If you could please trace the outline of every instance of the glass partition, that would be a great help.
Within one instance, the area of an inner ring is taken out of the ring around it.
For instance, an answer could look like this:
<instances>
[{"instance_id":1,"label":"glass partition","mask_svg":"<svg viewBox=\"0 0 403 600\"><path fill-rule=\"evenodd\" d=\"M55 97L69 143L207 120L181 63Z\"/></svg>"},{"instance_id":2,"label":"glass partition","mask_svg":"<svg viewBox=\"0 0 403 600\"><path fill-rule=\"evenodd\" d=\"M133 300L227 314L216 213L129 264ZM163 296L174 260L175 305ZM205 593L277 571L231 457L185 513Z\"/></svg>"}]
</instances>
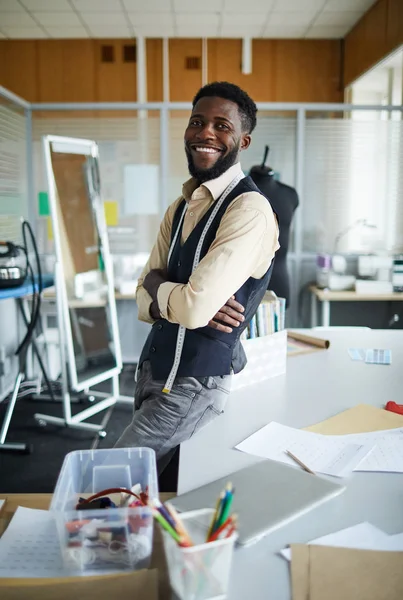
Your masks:
<instances>
[{"instance_id":1,"label":"glass partition","mask_svg":"<svg viewBox=\"0 0 403 600\"><path fill-rule=\"evenodd\" d=\"M310 115L306 121L305 140L303 209L302 213L303 231L303 250L307 252L337 252L395 251L402 248L402 235L403 223L399 200L402 191L403 137L402 122L393 120L372 120L369 114L367 119L335 118L319 118Z\"/></svg>"},{"instance_id":2,"label":"glass partition","mask_svg":"<svg viewBox=\"0 0 403 600\"><path fill-rule=\"evenodd\" d=\"M12 101L0 95L0 239L21 243L21 217L28 218L29 214L27 186L27 152L26 121L25 110Z\"/></svg>"}]
</instances>

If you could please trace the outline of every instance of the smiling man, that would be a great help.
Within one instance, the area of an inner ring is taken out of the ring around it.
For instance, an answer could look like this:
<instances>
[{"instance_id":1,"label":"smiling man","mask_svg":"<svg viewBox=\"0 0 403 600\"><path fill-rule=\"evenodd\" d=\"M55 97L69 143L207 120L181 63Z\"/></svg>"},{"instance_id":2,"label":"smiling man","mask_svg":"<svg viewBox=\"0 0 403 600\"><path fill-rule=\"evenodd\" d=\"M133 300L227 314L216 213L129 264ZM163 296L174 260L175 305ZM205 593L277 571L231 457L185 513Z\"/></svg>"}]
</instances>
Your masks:
<instances>
[{"instance_id":1,"label":"smiling man","mask_svg":"<svg viewBox=\"0 0 403 600\"><path fill-rule=\"evenodd\" d=\"M118 441L117 446L148 446L156 451L159 474L168 463L176 447L222 412L230 392L231 376L245 368L246 359L239 337L256 311L268 285L273 259L278 246L278 225L271 206L249 177L244 177L240 164L240 153L249 147L256 122L257 106L246 93L235 85L225 82L216 82L203 87L194 98L192 113L184 135L185 149L191 178L183 185L182 194L168 209L162 222L155 246L138 283L137 296L139 319L154 324L140 356L133 419Z\"/></svg>"}]
</instances>

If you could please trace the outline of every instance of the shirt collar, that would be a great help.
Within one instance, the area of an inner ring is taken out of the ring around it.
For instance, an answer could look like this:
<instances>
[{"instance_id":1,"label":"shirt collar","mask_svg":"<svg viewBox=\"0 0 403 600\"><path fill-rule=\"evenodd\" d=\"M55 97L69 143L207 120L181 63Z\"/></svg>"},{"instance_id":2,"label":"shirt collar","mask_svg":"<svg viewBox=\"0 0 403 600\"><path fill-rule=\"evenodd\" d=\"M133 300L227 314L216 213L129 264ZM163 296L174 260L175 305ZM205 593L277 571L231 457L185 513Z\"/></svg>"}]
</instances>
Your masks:
<instances>
[{"instance_id":1,"label":"shirt collar","mask_svg":"<svg viewBox=\"0 0 403 600\"><path fill-rule=\"evenodd\" d=\"M242 173L240 162L238 162L231 167L220 176L219 177L205 182L198 187L197 182L193 177L188 180L183 184L182 193L185 200L189 202L194 192L198 189L202 190L203 188L210 193L214 201L217 200L232 181L238 174Z\"/></svg>"}]
</instances>

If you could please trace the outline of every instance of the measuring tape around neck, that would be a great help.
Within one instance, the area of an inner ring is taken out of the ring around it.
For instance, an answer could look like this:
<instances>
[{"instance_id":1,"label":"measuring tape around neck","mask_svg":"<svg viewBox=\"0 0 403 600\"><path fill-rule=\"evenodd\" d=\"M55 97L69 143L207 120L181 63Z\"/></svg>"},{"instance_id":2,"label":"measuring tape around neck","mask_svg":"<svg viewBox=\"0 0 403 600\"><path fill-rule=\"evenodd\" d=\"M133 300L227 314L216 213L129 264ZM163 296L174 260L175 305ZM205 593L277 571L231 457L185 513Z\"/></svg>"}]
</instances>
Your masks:
<instances>
[{"instance_id":1,"label":"measuring tape around neck","mask_svg":"<svg viewBox=\"0 0 403 600\"><path fill-rule=\"evenodd\" d=\"M199 240L193 260L192 274L200 262L200 255L206 235L224 201L227 197L244 177L244 173L240 173L231 182L217 201L215 206L203 230ZM186 327L179 325L176 343L175 354L173 364L167 380L163 389L163 393L170 393L179 368L181 358L185 339ZM168 265L178 237L187 209L187 203L186 203L173 239L169 250L168 259Z\"/></svg>"}]
</instances>

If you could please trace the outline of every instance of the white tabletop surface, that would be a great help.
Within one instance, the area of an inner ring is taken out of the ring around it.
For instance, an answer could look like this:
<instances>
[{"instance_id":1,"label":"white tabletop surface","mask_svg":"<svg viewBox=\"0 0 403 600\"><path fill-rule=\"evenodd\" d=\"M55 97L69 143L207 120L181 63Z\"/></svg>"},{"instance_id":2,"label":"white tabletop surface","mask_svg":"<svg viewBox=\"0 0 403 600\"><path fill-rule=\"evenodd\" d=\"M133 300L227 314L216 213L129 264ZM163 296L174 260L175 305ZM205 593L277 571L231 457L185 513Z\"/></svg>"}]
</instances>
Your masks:
<instances>
[{"instance_id":1,"label":"white tabletop surface","mask_svg":"<svg viewBox=\"0 0 403 600\"><path fill-rule=\"evenodd\" d=\"M262 459L234 450L235 445L272 420L295 427L304 427L320 421L360 403L383 407L389 399L403 404L403 330L356 330L336 328L328 331L311 332L319 337L325 337L331 341L330 349L309 354L288 357L286 374L235 392L231 395L224 414L181 447L178 493L184 493ZM290 543L307 541L330 532L367 520L389 533L403 532L403 474L354 473L351 478L342 481L348 486L344 494L304 516L250 547L236 550L232 568L229 599L290 600L291 596L288 566L285 560L277 555L278 550ZM351 360L347 351L350 347L392 349L392 366L369 365ZM269 503L270 497L261 501Z\"/></svg>"}]
</instances>

